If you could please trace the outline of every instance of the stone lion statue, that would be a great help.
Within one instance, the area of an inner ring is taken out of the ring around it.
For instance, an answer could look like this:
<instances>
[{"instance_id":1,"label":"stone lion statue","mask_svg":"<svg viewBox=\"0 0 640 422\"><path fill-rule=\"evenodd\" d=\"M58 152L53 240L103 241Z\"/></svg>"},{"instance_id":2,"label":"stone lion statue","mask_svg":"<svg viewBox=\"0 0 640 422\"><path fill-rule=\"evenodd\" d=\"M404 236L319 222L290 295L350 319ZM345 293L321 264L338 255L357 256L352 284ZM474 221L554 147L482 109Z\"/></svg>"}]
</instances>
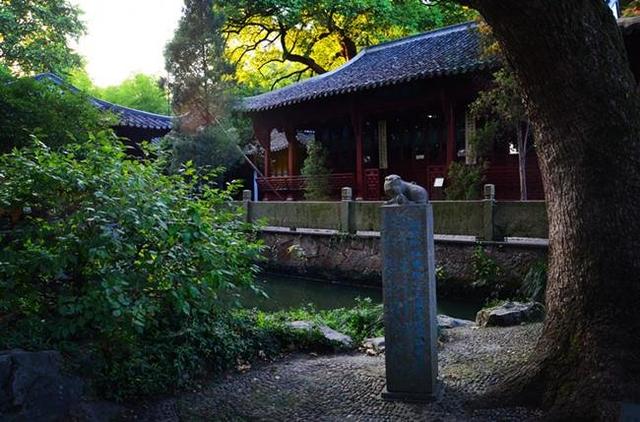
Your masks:
<instances>
[{"instance_id":1,"label":"stone lion statue","mask_svg":"<svg viewBox=\"0 0 640 422\"><path fill-rule=\"evenodd\" d=\"M390 198L385 204L394 204L401 205L413 203L426 204L428 200L428 195L426 189L414 183L409 183L402 180L400 176L394 174L386 177L384 184L384 193Z\"/></svg>"}]
</instances>

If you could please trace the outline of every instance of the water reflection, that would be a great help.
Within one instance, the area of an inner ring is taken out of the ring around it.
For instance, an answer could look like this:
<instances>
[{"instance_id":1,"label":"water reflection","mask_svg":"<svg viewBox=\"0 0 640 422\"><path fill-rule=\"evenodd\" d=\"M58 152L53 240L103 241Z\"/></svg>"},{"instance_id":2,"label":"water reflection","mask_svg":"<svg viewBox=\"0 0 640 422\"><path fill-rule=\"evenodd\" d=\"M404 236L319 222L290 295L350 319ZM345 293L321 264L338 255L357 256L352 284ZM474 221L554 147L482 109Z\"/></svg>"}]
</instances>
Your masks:
<instances>
[{"instance_id":1,"label":"water reflection","mask_svg":"<svg viewBox=\"0 0 640 422\"><path fill-rule=\"evenodd\" d=\"M356 297L363 298L368 297L375 303L382 303L382 289L345 285L277 275L259 276L257 285L267 294L267 298L258 296L250 292L243 293L241 299L243 305L249 307L256 307L265 311L271 311L284 310L303 306L312 303L316 309L331 309L354 306ZM438 299L438 313L444 314L458 318L475 319L476 312L481 308L481 304Z\"/></svg>"}]
</instances>

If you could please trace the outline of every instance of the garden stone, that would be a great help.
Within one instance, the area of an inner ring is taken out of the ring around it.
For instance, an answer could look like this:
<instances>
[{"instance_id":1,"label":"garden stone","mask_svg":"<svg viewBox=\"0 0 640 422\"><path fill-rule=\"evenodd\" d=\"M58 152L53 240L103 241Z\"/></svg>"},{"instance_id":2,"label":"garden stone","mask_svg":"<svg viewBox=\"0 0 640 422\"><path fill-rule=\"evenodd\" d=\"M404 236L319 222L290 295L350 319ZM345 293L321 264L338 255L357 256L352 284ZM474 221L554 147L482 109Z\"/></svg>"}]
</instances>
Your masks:
<instances>
[{"instance_id":1,"label":"garden stone","mask_svg":"<svg viewBox=\"0 0 640 422\"><path fill-rule=\"evenodd\" d=\"M352 347L353 342L350 336L344 334L332 329L329 327L321 324L318 328L325 338L326 339L334 343L337 343L344 347Z\"/></svg>"},{"instance_id":2,"label":"garden stone","mask_svg":"<svg viewBox=\"0 0 640 422\"><path fill-rule=\"evenodd\" d=\"M376 351L377 352L383 352L385 348L385 338L383 337L377 337L373 338L368 338L363 341L363 347L367 349L372 349Z\"/></svg>"},{"instance_id":3,"label":"garden stone","mask_svg":"<svg viewBox=\"0 0 640 422\"><path fill-rule=\"evenodd\" d=\"M311 321L295 321L291 322L287 322L286 324L290 329L305 331L309 332L316 329L320 332L327 341L338 344L344 347L352 347L353 343L351 337L332 329L325 325L318 325Z\"/></svg>"},{"instance_id":4,"label":"garden stone","mask_svg":"<svg viewBox=\"0 0 640 422\"><path fill-rule=\"evenodd\" d=\"M460 327L464 327L471 326L475 325L475 322L468 320L455 318L445 315L437 315L438 328L443 329L450 329Z\"/></svg>"},{"instance_id":5,"label":"garden stone","mask_svg":"<svg viewBox=\"0 0 640 422\"><path fill-rule=\"evenodd\" d=\"M314 328L315 324L311 321L294 321L292 322L287 322L286 325L290 328L297 330L311 331Z\"/></svg>"},{"instance_id":6,"label":"garden stone","mask_svg":"<svg viewBox=\"0 0 640 422\"><path fill-rule=\"evenodd\" d=\"M28 352L20 350L0 351L0 412L4 420L11 421L34 420L43 421L64 420L69 412L81 399L83 384L79 378L66 376L61 373L61 355L55 351Z\"/></svg>"},{"instance_id":7,"label":"garden stone","mask_svg":"<svg viewBox=\"0 0 640 422\"><path fill-rule=\"evenodd\" d=\"M544 320L544 308L541 304L534 302L525 303L509 301L497 306L480 310L477 314L476 318L476 322L480 327L499 326L509 326L518 325L522 323L537 322Z\"/></svg>"}]
</instances>

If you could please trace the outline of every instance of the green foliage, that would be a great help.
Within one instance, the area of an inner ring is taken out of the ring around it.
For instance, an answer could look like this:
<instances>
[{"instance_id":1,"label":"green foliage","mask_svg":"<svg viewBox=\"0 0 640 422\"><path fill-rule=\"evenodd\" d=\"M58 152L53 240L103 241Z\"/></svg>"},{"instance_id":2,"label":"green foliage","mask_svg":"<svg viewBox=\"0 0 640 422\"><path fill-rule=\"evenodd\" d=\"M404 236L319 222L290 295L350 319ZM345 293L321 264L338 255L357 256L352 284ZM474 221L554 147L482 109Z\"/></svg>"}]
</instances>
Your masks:
<instances>
[{"instance_id":1,"label":"green foliage","mask_svg":"<svg viewBox=\"0 0 640 422\"><path fill-rule=\"evenodd\" d=\"M318 311L311 305L302 308L278 312L269 314L263 313L265 321L285 323L284 322L307 320L315 322L316 324L328 326L333 329L348 335L354 340L355 344L359 344L365 338L383 336L383 308L382 304L373 304L370 298L357 298L354 308L342 308Z\"/></svg>"},{"instance_id":2,"label":"green foliage","mask_svg":"<svg viewBox=\"0 0 640 422\"><path fill-rule=\"evenodd\" d=\"M482 188L484 177L483 173L485 169L484 164L469 165L457 162L452 162L449 168L447 178L448 182L445 188L445 195L448 200L476 200L481 198Z\"/></svg>"},{"instance_id":3,"label":"green foliage","mask_svg":"<svg viewBox=\"0 0 640 422\"><path fill-rule=\"evenodd\" d=\"M148 75L142 74L137 74L130 77L118 85L111 86L104 88L97 87L84 69L79 68L72 71L68 81L80 90L85 93L112 103L135 109L158 114L170 114L167 96L162 85L164 81Z\"/></svg>"},{"instance_id":4,"label":"green foliage","mask_svg":"<svg viewBox=\"0 0 640 422\"><path fill-rule=\"evenodd\" d=\"M625 6L624 1L622 2L623 8L622 15L626 17L629 17L640 16L640 0L631 0L633 1L628 1L626 5Z\"/></svg>"},{"instance_id":5,"label":"green foliage","mask_svg":"<svg viewBox=\"0 0 640 422\"><path fill-rule=\"evenodd\" d=\"M521 295L528 300L544 303L548 276L548 265L546 260L538 260L531 265L524 278L519 293Z\"/></svg>"},{"instance_id":6,"label":"green foliage","mask_svg":"<svg viewBox=\"0 0 640 422\"><path fill-rule=\"evenodd\" d=\"M479 245L474 249L472 256L472 265L474 278L475 280L473 284L474 287L487 287L491 289L491 295L494 297L498 295L504 286L499 282L502 275L502 270L494 259L486 253L485 249Z\"/></svg>"},{"instance_id":7,"label":"green foliage","mask_svg":"<svg viewBox=\"0 0 640 422\"><path fill-rule=\"evenodd\" d=\"M383 41L471 19L476 14L472 10L450 2L432 2L428 5L419 0L398 1L388 0L356 0L346 1L324 0L269 0L257 2L252 0L224 0L217 2L228 17L223 28L229 40L226 51L231 61L238 64L237 79L250 90L266 90L283 82L292 82L303 77L326 72L344 63L355 56L361 48Z\"/></svg>"},{"instance_id":8,"label":"green foliage","mask_svg":"<svg viewBox=\"0 0 640 422\"><path fill-rule=\"evenodd\" d=\"M320 142L314 141L308 144L308 154L305 160L301 173L305 178L304 190L305 194L305 199L310 200L329 200L331 191L329 178L330 172L328 165L328 156L326 151Z\"/></svg>"},{"instance_id":9,"label":"green foliage","mask_svg":"<svg viewBox=\"0 0 640 422\"><path fill-rule=\"evenodd\" d=\"M187 162L191 162L199 169L216 169L221 168L229 170L238 164L242 158L242 153L239 147L240 140L237 131L233 128L226 129L220 124L209 126L193 135L182 133L176 130L166 137L164 141L167 145L170 158L170 170L174 172L178 170Z\"/></svg>"},{"instance_id":10,"label":"green foliage","mask_svg":"<svg viewBox=\"0 0 640 422\"><path fill-rule=\"evenodd\" d=\"M445 268L441 265L437 265L435 271L436 280L442 282L446 281L449 277L449 276Z\"/></svg>"},{"instance_id":11,"label":"green foliage","mask_svg":"<svg viewBox=\"0 0 640 422\"><path fill-rule=\"evenodd\" d=\"M84 32L84 26L79 17L80 13L79 8L70 1L62 0L49 1L45 0L1 0L0 5L0 63L20 73L27 73L49 71L62 74L80 64L80 58L69 46L69 41L78 39Z\"/></svg>"},{"instance_id":12,"label":"green foliage","mask_svg":"<svg viewBox=\"0 0 640 422\"><path fill-rule=\"evenodd\" d=\"M168 110L167 96L159 84L159 81L154 77L142 74L137 74L122 82L121 84L97 90L96 96L107 101L120 105L157 114L170 114L170 110Z\"/></svg>"},{"instance_id":13,"label":"green foliage","mask_svg":"<svg viewBox=\"0 0 640 422\"><path fill-rule=\"evenodd\" d=\"M224 54L225 42L221 30L225 17L214 6L213 0L185 0L183 13L173 39L167 44L165 51L166 69L170 76L169 81L175 113L179 115L189 113L191 119L195 119L199 126L210 125L217 118L226 116L229 99L230 80L233 73L233 68L226 59Z\"/></svg>"},{"instance_id":14,"label":"green foliage","mask_svg":"<svg viewBox=\"0 0 640 422\"><path fill-rule=\"evenodd\" d=\"M253 240L252 228L242 221L241 212L226 205L231 198L231 190L212 187L208 182L210 175L199 175L189 163L176 175L165 175L156 160L134 160L124 158L123 145L107 133L100 133L83 144L69 144L61 151L50 150L41 143L0 156L0 212L16 210L22 218L0 236L0 348L25 347L25 343L41 347L72 348L90 354L102 393L108 396L160 392L176 385L185 385L200 370L207 355L227 360L226 348L243 336L242 329L227 325L217 317L225 310L218 297L220 292L251 284L261 249L261 244Z\"/></svg>"},{"instance_id":15,"label":"green foliage","mask_svg":"<svg viewBox=\"0 0 640 422\"><path fill-rule=\"evenodd\" d=\"M31 143L32 134L38 135L39 139L50 147L58 147L72 140L79 142L85 142L88 138L88 133L97 130L106 128L113 122L113 118L93 107L82 94L72 92L46 80L38 81L28 77L17 79L12 77L6 72L0 72L0 152L6 152L15 147L22 147Z\"/></svg>"}]
</instances>

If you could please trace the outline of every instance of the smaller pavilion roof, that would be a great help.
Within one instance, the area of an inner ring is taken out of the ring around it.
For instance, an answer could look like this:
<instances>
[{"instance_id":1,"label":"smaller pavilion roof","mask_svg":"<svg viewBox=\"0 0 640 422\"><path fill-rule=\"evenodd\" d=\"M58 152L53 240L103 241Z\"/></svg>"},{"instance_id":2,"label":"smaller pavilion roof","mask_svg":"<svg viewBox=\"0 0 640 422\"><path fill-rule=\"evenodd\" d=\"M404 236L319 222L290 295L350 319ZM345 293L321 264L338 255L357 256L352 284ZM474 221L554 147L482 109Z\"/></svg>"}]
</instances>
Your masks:
<instances>
[{"instance_id":1,"label":"smaller pavilion roof","mask_svg":"<svg viewBox=\"0 0 640 422\"><path fill-rule=\"evenodd\" d=\"M143 111L130 108L108 102L104 100L89 96L89 100L93 105L101 110L111 112L117 116L119 120L118 126L149 129L168 130L172 130L172 117ZM57 75L50 73L43 73L35 76L35 80L47 80L76 92L81 92L78 88L66 82Z\"/></svg>"},{"instance_id":2,"label":"smaller pavilion roof","mask_svg":"<svg viewBox=\"0 0 640 422\"><path fill-rule=\"evenodd\" d=\"M319 98L332 96L420 79L425 79L445 75L461 74L492 67L496 59L483 56L477 24L473 22L467 22L373 46L363 49L356 57L337 69L273 91L243 99L238 109L247 112L254 112L272 109Z\"/></svg>"}]
</instances>

